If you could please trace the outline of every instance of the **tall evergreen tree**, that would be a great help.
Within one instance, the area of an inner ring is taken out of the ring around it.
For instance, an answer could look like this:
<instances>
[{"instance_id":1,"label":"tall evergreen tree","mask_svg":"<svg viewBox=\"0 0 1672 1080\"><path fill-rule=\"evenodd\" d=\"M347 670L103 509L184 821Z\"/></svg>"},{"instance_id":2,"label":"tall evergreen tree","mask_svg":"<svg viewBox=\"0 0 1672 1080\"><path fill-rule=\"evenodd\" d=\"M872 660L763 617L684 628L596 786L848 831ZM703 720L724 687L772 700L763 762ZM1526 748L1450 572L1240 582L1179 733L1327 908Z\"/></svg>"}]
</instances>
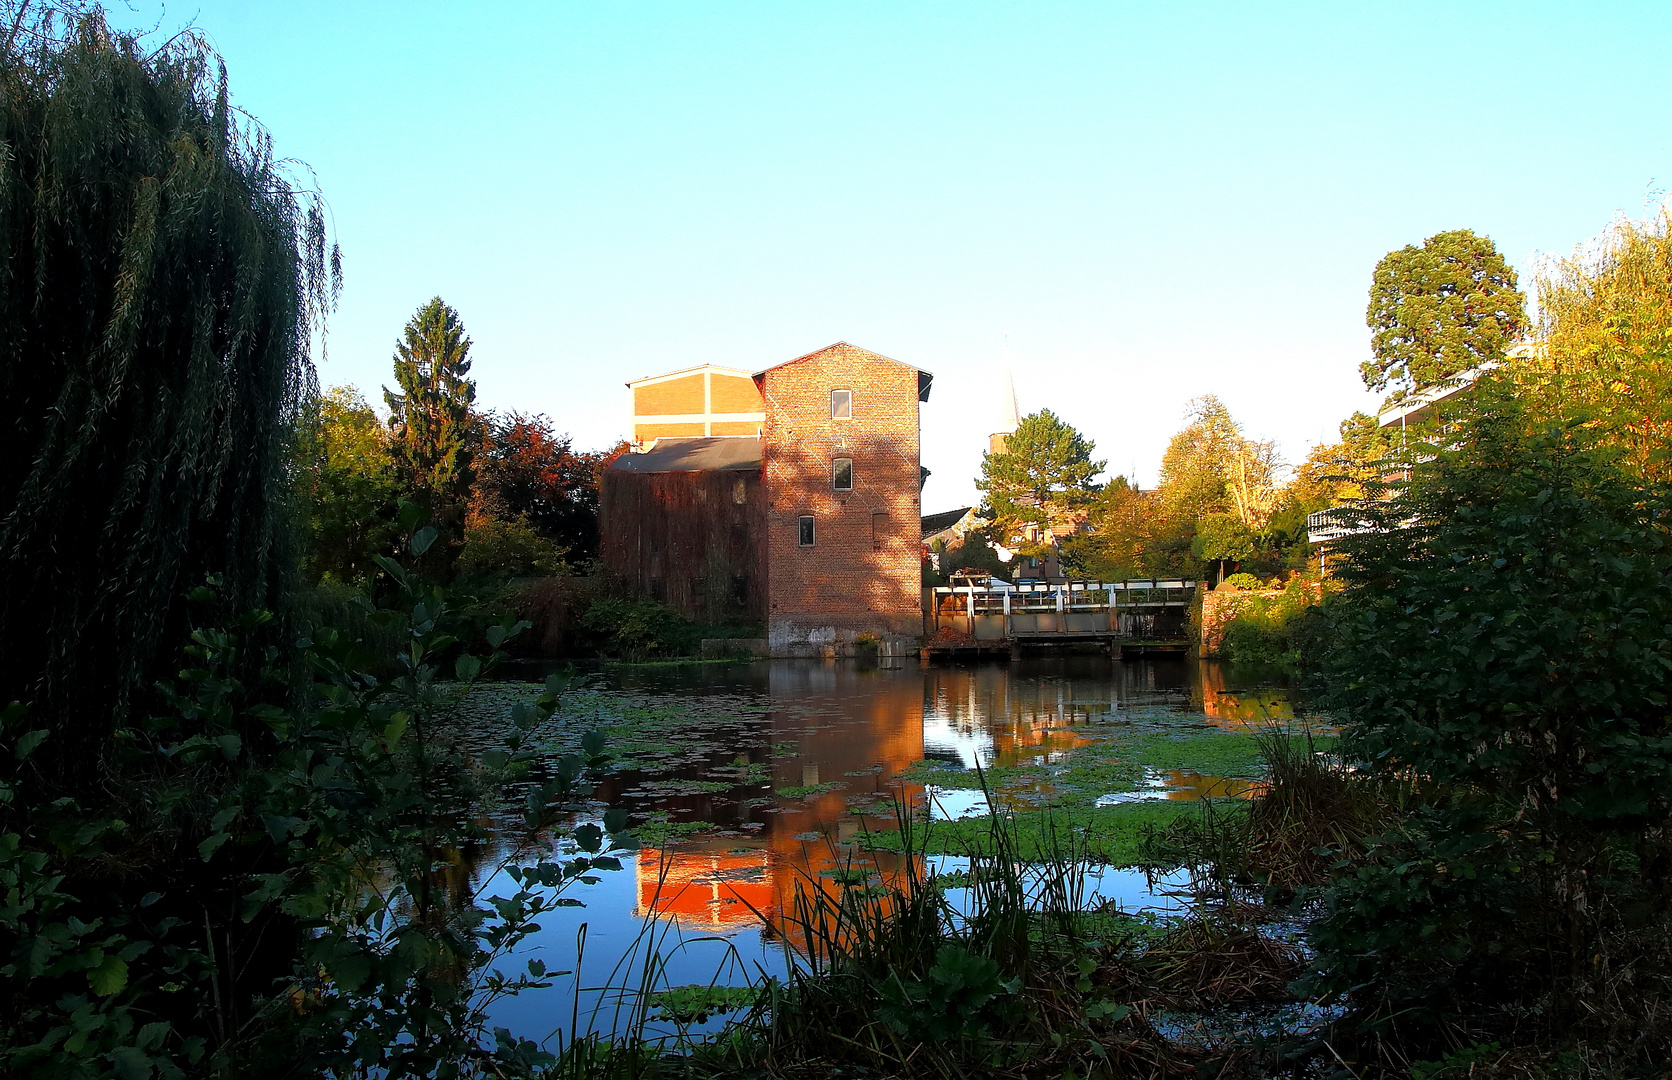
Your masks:
<instances>
[{"instance_id":1,"label":"tall evergreen tree","mask_svg":"<svg viewBox=\"0 0 1672 1080\"><path fill-rule=\"evenodd\" d=\"M1097 492L1094 477L1101 472L1106 462L1091 460L1095 444L1047 408L1023 418L1014 433L1008 435L1004 452L983 455L982 476L976 484L986 497L982 513L990 522L994 539L1008 547L1031 554L1049 545L1043 536L1067 514L1087 507Z\"/></svg>"},{"instance_id":2,"label":"tall evergreen tree","mask_svg":"<svg viewBox=\"0 0 1672 1080\"><path fill-rule=\"evenodd\" d=\"M1502 360L1506 349L1526 330L1525 300L1514 272L1488 238L1464 229L1439 233L1425 240L1420 248L1410 245L1387 254L1376 266L1366 318L1372 331L1373 359L1361 365L1361 375L1370 390L1420 390L1488 362Z\"/></svg>"},{"instance_id":3,"label":"tall evergreen tree","mask_svg":"<svg viewBox=\"0 0 1672 1080\"><path fill-rule=\"evenodd\" d=\"M294 426L315 384L308 343L334 296L339 271L318 200L293 186L267 135L230 108L224 68L200 38L187 34L156 47L110 31L99 11L13 4L4 8L8 32L0 37L0 458L0 655L5 657L0 699L21 698L54 733L31 762L73 787L96 779L107 733L175 666L188 626L185 593L211 575L235 608L276 607L290 530L287 498Z\"/></svg>"},{"instance_id":4,"label":"tall evergreen tree","mask_svg":"<svg viewBox=\"0 0 1672 1080\"><path fill-rule=\"evenodd\" d=\"M480 440L480 425L473 411L476 384L468 378L470 341L456 311L436 296L417 310L396 346L393 371L400 392L385 388L385 399L391 412L392 452L398 476L416 501L429 512L430 522L442 536L437 546L443 568L450 566L461 544L473 479L473 459Z\"/></svg>"}]
</instances>

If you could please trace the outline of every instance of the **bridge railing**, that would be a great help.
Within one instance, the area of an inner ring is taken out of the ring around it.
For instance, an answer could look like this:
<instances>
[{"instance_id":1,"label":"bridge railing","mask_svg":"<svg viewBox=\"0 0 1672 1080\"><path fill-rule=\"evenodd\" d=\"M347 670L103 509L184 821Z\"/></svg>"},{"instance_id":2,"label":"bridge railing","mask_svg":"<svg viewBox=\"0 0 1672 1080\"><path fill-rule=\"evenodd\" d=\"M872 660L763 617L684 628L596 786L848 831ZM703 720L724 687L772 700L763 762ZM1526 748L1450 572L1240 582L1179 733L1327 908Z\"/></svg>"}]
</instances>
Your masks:
<instances>
[{"instance_id":1,"label":"bridge railing","mask_svg":"<svg viewBox=\"0 0 1672 1080\"><path fill-rule=\"evenodd\" d=\"M1019 635L1134 634L1137 627L1154 625L1156 615L1167 612L1177 617L1191 601L1197 584L1182 580L1144 579L1118 582L1077 581L993 586L958 585L934 588L925 615L925 631L932 635L945 626L979 639L1011 638Z\"/></svg>"}]
</instances>

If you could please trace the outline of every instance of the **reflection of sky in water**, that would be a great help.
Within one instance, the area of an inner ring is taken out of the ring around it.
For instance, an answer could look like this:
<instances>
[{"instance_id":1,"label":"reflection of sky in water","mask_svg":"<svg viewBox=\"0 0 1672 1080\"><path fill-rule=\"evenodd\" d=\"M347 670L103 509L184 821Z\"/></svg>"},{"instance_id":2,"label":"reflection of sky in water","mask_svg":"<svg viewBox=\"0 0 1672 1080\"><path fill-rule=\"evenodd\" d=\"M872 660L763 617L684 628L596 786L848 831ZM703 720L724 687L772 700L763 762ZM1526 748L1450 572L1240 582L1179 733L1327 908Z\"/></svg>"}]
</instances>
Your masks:
<instances>
[{"instance_id":1,"label":"reflection of sky in water","mask_svg":"<svg viewBox=\"0 0 1672 1080\"><path fill-rule=\"evenodd\" d=\"M851 861L874 866L884 880L900 871L899 856L859 854L850 843L862 829L893 825L891 798L923 799L941 821L987 813L985 796L979 791L904 783L889 778L924 759L962 768L1055 760L1077 744L1082 727L1124 715L1121 708L1188 708L1190 702L1208 718L1243 711L1265 716L1281 695L1265 691L1258 705L1237 711L1223 673L1178 661L1110 664L1106 658L1043 659L965 668L865 667L800 661L657 673L653 668L610 673L587 708L610 708L610 694L747 716L710 747L696 739L688 764L655 778L625 778L601 792L614 805L667 813L674 822L723 822L726 832L622 858L623 870L597 872L598 883L574 886L564 895L585 902L540 917L540 930L499 965L512 976L532 957L552 970L575 970L578 932L586 926L585 957L579 974L554 977L552 987L493 1003L489 1024L537 1041L569 1028L580 985L578 1028L584 1032L618 1029L631 1008L620 988L640 986L653 932L658 956L655 989L703 983L739 984L783 972L787 962L780 932L762 925L762 917L777 922L810 874L831 889L830 875ZM1153 892L1141 871L1106 869L1087 875L1082 889L1086 907L1113 901L1128 910L1177 910L1167 891L1183 882L1163 879ZM1120 796L1190 798L1216 780L1150 771L1144 790ZM633 790L632 783L739 776L730 791ZM737 772L721 769L742 756L761 773L747 785ZM967 859L937 856L926 865L947 873L967 867ZM516 884L503 876L492 879L481 895L512 895ZM947 890L954 908L968 904L968 890Z\"/></svg>"}]
</instances>

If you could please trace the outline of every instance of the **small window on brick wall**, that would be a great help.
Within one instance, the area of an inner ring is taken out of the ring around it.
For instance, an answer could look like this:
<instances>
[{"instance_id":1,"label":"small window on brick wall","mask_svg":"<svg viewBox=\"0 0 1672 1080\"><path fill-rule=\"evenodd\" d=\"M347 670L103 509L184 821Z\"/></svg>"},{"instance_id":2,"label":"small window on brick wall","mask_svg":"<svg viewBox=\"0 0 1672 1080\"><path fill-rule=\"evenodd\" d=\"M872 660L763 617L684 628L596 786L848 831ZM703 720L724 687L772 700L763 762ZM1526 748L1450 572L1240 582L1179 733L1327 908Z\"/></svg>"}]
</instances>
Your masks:
<instances>
[{"instance_id":1,"label":"small window on brick wall","mask_svg":"<svg viewBox=\"0 0 1672 1080\"><path fill-rule=\"evenodd\" d=\"M845 389L833 389L831 393L830 403L832 419L852 419L852 397L851 390Z\"/></svg>"},{"instance_id":2,"label":"small window on brick wall","mask_svg":"<svg viewBox=\"0 0 1672 1080\"><path fill-rule=\"evenodd\" d=\"M800 547L813 547L815 542L814 519L810 514L798 517L798 530Z\"/></svg>"},{"instance_id":3,"label":"small window on brick wall","mask_svg":"<svg viewBox=\"0 0 1672 1080\"><path fill-rule=\"evenodd\" d=\"M832 461L831 480L833 490L840 492L848 492L853 490L853 461L848 458L837 458Z\"/></svg>"},{"instance_id":4,"label":"small window on brick wall","mask_svg":"<svg viewBox=\"0 0 1672 1080\"><path fill-rule=\"evenodd\" d=\"M871 528L874 551L880 551L884 548L888 535L889 515L884 511L873 511L871 518Z\"/></svg>"}]
</instances>

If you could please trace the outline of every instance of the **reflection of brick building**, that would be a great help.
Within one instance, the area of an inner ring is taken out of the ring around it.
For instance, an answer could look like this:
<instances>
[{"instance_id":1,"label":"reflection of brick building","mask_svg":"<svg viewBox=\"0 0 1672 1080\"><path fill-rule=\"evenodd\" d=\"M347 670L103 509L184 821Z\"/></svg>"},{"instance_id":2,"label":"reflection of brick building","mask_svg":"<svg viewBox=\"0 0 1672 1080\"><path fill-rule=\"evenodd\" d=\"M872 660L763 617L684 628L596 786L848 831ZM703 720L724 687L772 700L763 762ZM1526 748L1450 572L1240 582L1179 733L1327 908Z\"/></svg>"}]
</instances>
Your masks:
<instances>
[{"instance_id":1,"label":"reflection of brick building","mask_svg":"<svg viewBox=\"0 0 1672 1080\"><path fill-rule=\"evenodd\" d=\"M919 404L929 396L929 374L850 344L840 343L754 374L746 384L741 372L709 366L632 382L635 453L619 457L605 473L602 489L601 551L608 569L639 591L705 620L746 619L764 622L774 655L847 653L861 634L901 648L921 632Z\"/></svg>"}]
</instances>

